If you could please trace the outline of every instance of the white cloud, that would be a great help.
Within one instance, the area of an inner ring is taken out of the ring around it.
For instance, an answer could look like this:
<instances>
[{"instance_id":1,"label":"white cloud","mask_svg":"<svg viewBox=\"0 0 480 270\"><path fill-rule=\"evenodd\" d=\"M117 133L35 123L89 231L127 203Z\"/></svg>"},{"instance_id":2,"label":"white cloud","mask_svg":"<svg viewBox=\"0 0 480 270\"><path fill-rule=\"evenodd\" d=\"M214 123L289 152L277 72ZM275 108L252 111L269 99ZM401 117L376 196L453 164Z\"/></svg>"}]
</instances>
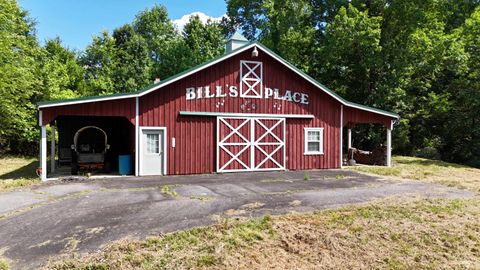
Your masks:
<instances>
[{"instance_id":1,"label":"white cloud","mask_svg":"<svg viewBox=\"0 0 480 270\"><path fill-rule=\"evenodd\" d=\"M192 12L192 13L184 15L179 19L172 20L173 23L179 32L183 31L184 26L188 23L191 16L198 16L201 22L205 24L208 20L209 19L216 22L220 22L222 18L226 16L227 15L225 15L218 17L213 17L209 16L202 12Z\"/></svg>"}]
</instances>

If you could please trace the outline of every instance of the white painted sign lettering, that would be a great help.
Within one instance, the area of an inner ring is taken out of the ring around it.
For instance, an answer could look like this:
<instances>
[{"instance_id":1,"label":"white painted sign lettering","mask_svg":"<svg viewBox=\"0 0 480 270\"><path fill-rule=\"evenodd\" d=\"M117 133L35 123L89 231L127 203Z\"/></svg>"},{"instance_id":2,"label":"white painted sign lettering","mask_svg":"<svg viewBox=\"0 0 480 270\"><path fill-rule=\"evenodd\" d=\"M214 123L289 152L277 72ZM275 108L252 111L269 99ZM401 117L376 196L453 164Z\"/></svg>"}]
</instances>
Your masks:
<instances>
[{"instance_id":1,"label":"white painted sign lettering","mask_svg":"<svg viewBox=\"0 0 480 270\"><path fill-rule=\"evenodd\" d=\"M239 97L244 98L272 98L278 100L284 100L290 102L298 103L307 105L309 103L307 94L286 89L285 91L281 91L277 88L263 87L263 62L240 60L240 87L233 85L229 86L228 84L224 87L219 85L215 86L215 89L211 89L210 86L198 87L192 87L186 88L186 100L218 98L230 97L235 98Z\"/></svg>"},{"instance_id":2,"label":"white painted sign lettering","mask_svg":"<svg viewBox=\"0 0 480 270\"><path fill-rule=\"evenodd\" d=\"M230 97L235 98L239 97L238 87L233 85L228 85L224 87L220 86L216 86L213 92L210 86L200 87L190 87L186 88L186 100L188 100L218 98ZM281 92L278 88L270 88L266 87L262 97L266 99L271 98L278 100L283 100L291 102L298 103L306 105L309 104L308 98L308 94L303 93L290 90L286 90Z\"/></svg>"}]
</instances>

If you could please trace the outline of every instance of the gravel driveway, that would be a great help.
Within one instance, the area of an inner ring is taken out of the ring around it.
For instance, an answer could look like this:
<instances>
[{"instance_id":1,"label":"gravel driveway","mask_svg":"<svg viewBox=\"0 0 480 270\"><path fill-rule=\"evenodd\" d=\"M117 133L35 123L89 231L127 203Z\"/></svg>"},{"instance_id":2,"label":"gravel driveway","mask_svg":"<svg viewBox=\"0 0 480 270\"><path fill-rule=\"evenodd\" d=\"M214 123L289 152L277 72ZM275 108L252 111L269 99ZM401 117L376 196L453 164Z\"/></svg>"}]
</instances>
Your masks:
<instances>
[{"instance_id":1,"label":"gravel driveway","mask_svg":"<svg viewBox=\"0 0 480 270\"><path fill-rule=\"evenodd\" d=\"M464 197L473 196L469 192L433 184L411 181L396 182L345 170L320 170L307 172L301 171L249 173L156 177L132 177L66 182L54 181L29 189L0 194L0 256L9 259L13 269L30 269L42 265L52 256L72 251L81 252L95 251L108 242L129 236L140 237L211 224L221 217L238 215L243 216L259 216L265 214L281 214L293 211L301 212L336 207L347 204L364 202L374 199L388 196L413 194L428 197Z\"/></svg>"}]
</instances>

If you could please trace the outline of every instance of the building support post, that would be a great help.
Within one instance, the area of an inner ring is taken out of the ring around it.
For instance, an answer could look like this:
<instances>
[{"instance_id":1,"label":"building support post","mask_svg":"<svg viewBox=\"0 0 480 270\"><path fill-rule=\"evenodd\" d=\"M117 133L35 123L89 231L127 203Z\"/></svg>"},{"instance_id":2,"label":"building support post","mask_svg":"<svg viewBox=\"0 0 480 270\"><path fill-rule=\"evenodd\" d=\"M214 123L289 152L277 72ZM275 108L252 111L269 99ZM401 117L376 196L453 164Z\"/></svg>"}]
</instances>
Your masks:
<instances>
[{"instance_id":1,"label":"building support post","mask_svg":"<svg viewBox=\"0 0 480 270\"><path fill-rule=\"evenodd\" d=\"M387 139L386 160L387 166L390 167L392 166L391 153L391 134L393 126L393 124L392 122L388 128L387 126Z\"/></svg>"},{"instance_id":2,"label":"building support post","mask_svg":"<svg viewBox=\"0 0 480 270\"><path fill-rule=\"evenodd\" d=\"M339 149L340 147L339 154L340 154L339 161L339 167L342 168L343 168L343 105L341 105L340 118L340 144Z\"/></svg>"},{"instance_id":3,"label":"building support post","mask_svg":"<svg viewBox=\"0 0 480 270\"><path fill-rule=\"evenodd\" d=\"M139 99L137 96L135 99L135 176L139 176L139 158L140 153L139 148L140 150L139 139Z\"/></svg>"},{"instance_id":4,"label":"building support post","mask_svg":"<svg viewBox=\"0 0 480 270\"><path fill-rule=\"evenodd\" d=\"M347 139L348 151L351 147L352 149L352 129L350 128L348 128Z\"/></svg>"},{"instance_id":5,"label":"building support post","mask_svg":"<svg viewBox=\"0 0 480 270\"><path fill-rule=\"evenodd\" d=\"M41 124L40 129L41 136L40 141L40 162L41 174L40 176L42 181L46 181L47 179L47 145L46 126Z\"/></svg>"},{"instance_id":6,"label":"building support post","mask_svg":"<svg viewBox=\"0 0 480 270\"><path fill-rule=\"evenodd\" d=\"M51 146L50 144L51 150L50 148L51 156L51 160L50 158L51 166L51 172L54 173L55 171L55 159L56 155L55 146L55 126L53 125L51 125Z\"/></svg>"}]
</instances>

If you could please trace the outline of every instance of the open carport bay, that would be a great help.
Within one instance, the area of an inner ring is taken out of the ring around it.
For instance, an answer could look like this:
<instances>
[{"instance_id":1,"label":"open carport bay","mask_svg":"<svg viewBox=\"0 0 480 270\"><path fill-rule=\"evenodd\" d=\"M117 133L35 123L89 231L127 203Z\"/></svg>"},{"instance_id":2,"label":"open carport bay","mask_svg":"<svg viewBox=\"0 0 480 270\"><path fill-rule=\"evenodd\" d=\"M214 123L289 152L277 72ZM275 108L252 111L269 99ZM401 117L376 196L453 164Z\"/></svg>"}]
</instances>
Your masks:
<instances>
[{"instance_id":1,"label":"open carport bay","mask_svg":"<svg viewBox=\"0 0 480 270\"><path fill-rule=\"evenodd\" d=\"M53 176L70 175L72 162L78 162L79 153L83 153L85 156L102 155L103 150L105 152L103 156L104 169L101 170L102 173L118 173L118 159L119 155L134 155L135 141L135 127L124 117L90 116L58 116L56 122L58 133L58 164L57 173L49 176ZM99 163L98 160L92 160Z\"/></svg>"}]
</instances>

